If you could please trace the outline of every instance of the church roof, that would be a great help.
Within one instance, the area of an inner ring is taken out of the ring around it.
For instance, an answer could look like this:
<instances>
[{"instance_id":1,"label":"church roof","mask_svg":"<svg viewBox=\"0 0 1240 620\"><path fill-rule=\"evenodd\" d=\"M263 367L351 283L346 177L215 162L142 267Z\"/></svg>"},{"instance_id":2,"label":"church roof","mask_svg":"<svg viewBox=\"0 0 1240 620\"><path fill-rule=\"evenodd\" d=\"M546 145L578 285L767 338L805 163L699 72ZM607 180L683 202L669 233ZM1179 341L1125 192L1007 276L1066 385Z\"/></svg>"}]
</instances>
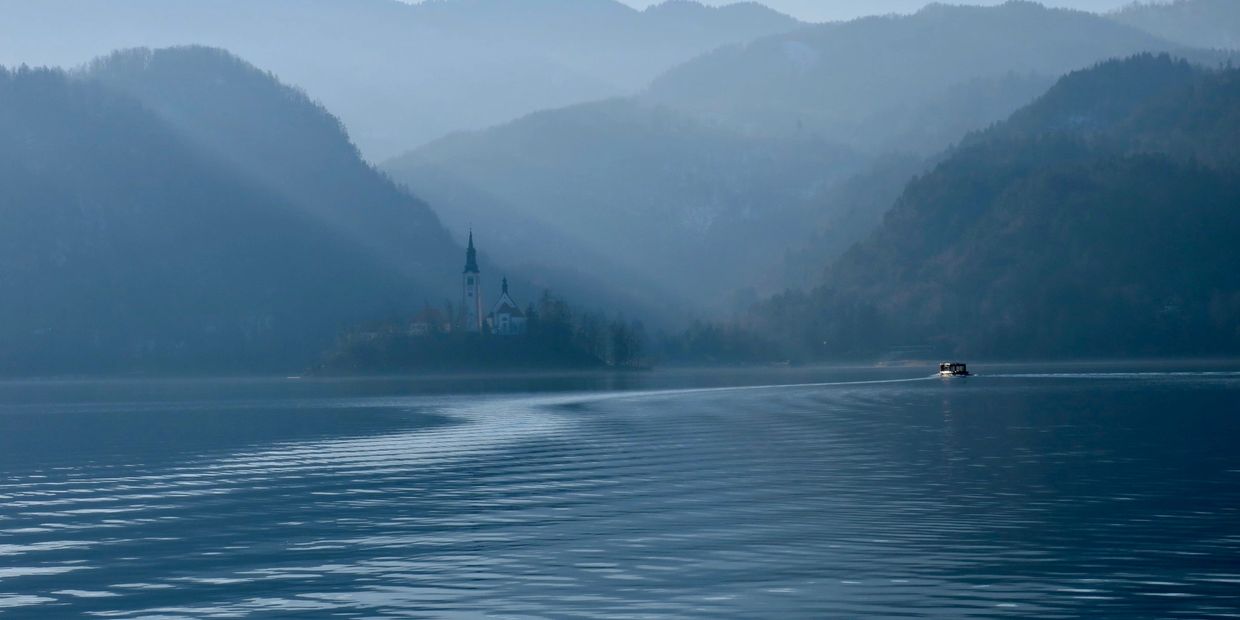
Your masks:
<instances>
[{"instance_id":1,"label":"church roof","mask_svg":"<svg viewBox=\"0 0 1240 620\"><path fill-rule=\"evenodd\" d=\"M480 272L477 262L476 251L474 244L472 231L471 229L469 236L464 273L471 273L476 274Z\"/></svg>"},{"instance_id":2,"label":"church roof","mask_svg":"<svg viewBox=\"0 0 1240 620\"><path fill-rule=\"evenodd\" d=\"M497 315L504 314L508 314L517 317L524 317L525 315L518 305L505 293L494 307L493 314Z\"/></svg>"},{"instance_id":3,"label":"church roof","mask_svg":"<svg viewBox=\"0 0 1240 620\"><path fill-rule=\"evenodd\" d=\"M506 277L502 280L502 290L501 295L492 312L493 315L508 314L515 317L524 317L525 315L518 305L510 296L508 290L508 283Z\"/></svg>"}]
</instances>

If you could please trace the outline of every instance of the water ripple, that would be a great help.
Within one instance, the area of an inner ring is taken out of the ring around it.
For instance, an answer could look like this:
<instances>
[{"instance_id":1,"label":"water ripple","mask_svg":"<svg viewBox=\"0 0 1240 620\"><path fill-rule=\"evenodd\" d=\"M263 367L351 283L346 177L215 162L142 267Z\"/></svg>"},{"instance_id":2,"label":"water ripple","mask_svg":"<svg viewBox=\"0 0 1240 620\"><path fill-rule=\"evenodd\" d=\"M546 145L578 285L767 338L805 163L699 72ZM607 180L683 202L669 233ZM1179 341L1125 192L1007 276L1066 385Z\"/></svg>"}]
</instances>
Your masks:
<instances>
[{"instance_id":1,"label":"water ripple","mask_svg":"<svg viewBox=\"0 0 1240 620\"><path fill-rule=\"evenodd\" d=\"M1072 378L1012 374L954 383L925 378L597 394L381 397L219 403L220 411L252 410L296 424L309 406L389 425L362 432L329 431L287 441L276 434L244 446L215 446L145 461L103 451L76 462L63 456L0 474L0 612L50 618L87 615L107 618L300 616L571 617L931 617L1230 616L1239 612L1240 460L1228 441L1240 427L1232 414L1240 374ZM171 400L129 408L133 425L178 412ZM101 404L61 410L65 420L107 413ZM212 403L193 401L190 409L210 412Z\"/></svg>"}]
</instances>

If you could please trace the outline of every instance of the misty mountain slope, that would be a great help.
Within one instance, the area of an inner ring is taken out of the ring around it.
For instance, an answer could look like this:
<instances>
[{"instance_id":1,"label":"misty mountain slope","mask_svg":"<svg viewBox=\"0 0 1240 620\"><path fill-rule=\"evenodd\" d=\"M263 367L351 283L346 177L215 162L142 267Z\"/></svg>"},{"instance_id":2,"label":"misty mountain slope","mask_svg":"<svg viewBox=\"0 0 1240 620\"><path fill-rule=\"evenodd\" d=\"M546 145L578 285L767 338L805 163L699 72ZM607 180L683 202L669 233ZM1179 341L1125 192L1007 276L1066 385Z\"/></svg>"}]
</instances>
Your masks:
<instances>
[{"instance_id":1,"label":"misty mountain slope","mask_svg":"<svg viewBox=\"0 0 1240 620\"><path fill-rule=\"evenodd\" d=\"M653 287L670 289L674 298L693 300L700 306L717 306L735 291L755 284L780 259L789 239L800 238L806 200L820 188L859 168L863 162L853 152L814 140L751 138L726 128L705 124L678 113L628 100L614 100L539 113L493 129L445 138L383 165L394 177L433 196L441 212L490 219L531 221L553 231L539 236L565 239L609 258L624 273L606 273L626 280L633 273ZM515 262L524 254L558 260L546 248L516 243L495 252L504 262ZM502 196L504 201L469 204L469 193ZM571 264L569 255L560 255L558 262ZM459 205L452 200L452 193L463 199Z\"/></svg>"},{"instance_id":2,"label":"misty mountain slope","mask_svg":"<svg viewBox=\"0 0 1240 620\"><path fill-rule=\"evenodd\" d=\"M831 343L836 350L878 350L893 345L932 344L941 353L1029 356L1208 354L1233 350L1240 341L1240 161L1240 71L1206 71L1160 56L1109 62L1064 78L1044 97L1003 124L970 139L929 173L910 183L877 232L832 265L820 289L807 298L786 297L772 301L765 311L779 317L794 311L803 319L793 340Z\"/></svg>"},{"instance_id":3,"label":"misty mountain slope","mask_svg":"<svg viewBox=\"0 0 1240 620\"><path fill-rule=\"evenodd\" d=\"M1105 59L1147 51L1180 50L1180 46L1087 12L1048 9L1032 2L1012 1L997 7L931 5L913 15L864 18L849 22L817 25L707 54L660 75L645 95L651 100L729 122L752 131L789 135L809 132L864 149L932 154L968 131L1002 119L1041 92L1050 79Z\"/></svg>"},{"instance_id":4,"label":"misty mountain slope","mask_svg":"<svg viewBox=\"0 0 1240 620\"><path fill-rule=\"evenodd\" d=\"M782 282L787 288L804 289L819 284L825 266L843 254L857 242L864 239L880 225L885 214L900 195L908 181L931 168L933 160L902 154L890 154L876 159L860 172L825 189L809 201L810 206L803 227L806 234L788 244L779 272L770 275L771 281Z\"/></svg>"},{"instance_id":5,"label":"misty mountain slope","mask_svg":"<svg viewBox=\"0 0 1240 620\"><path fill-rule=\"evenodd\" d=\"M224 48L278 75L282 81L299 86L343 120L364 153L375 162L453 131L494 125L537 110L623 94L638 89L663 70L709 49L795 28L799 22L752 6L710 9L679 4L640 12L612 0L447 0L413 5L393 0L163 0L0 0L0 63L72 67L121 48L202 45Z\"/></svg>"},{"instance_id":6,"label":"misty mountain slope","mask_svg":"<svg viewBox=\"0 0 1240 620\"><path fill-rule=\"evenodd\" d=\"M1225 49L1240 49L1240 4L1232 0L1176 0L1172 2L1136 2L1107 16L1118 22L1147 31L1169 40L1195 47Z\"/></svg>"},{"instance_id":7,"label":"misty mountain slope","mask_svg":"<svg viewBox=\"0 0 1240 620\"><path fill-rule=\"evenodd\" d=\"M136 98L198 146L232 165L236 174L282 198L383 261L387 268L416 279L438 281L440 273L450 273L449 262L458 259L455 246L427 205L403 191L360 158L339 120L300 92L276 81L275 77L222 50L192 47L155 50L140 49L118 52L93 62L79 74L85 79L94 80Z\"/></svg>"},{"instance_id":8,"label":"misty mountain slope","mask_svg":"<svg viewBox=\"0 0 1240 620\"><path fill-rule=\"evenodd\" d=\"M0 194L0 299L0 370L9 373L113 372L136 369L169 371L295 369L307 363L348 324L392 309L419 292L415 284L304 212L302 208L239 175L231 165L197 147L140 103L100 85L44 69L0 74Z\"/></svg>"}]
</instances>

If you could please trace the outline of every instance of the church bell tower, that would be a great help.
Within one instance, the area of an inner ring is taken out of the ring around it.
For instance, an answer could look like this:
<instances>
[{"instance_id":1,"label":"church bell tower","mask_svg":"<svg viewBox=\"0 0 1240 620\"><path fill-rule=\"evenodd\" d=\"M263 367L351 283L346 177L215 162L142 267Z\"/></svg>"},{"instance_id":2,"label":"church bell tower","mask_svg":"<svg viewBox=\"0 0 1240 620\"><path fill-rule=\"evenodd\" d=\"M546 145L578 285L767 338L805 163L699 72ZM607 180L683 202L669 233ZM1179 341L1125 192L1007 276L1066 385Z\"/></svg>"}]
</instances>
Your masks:
<instances>
[{"instance_id":1,"label":"church bell tower","mask_svg":"<svg viewBox=\"0 0 1240 620\"><path fill-rule=\"evenodd\" d=\"M466 255L466 262L463 275L462 326L466 332L480 332L482 328L482 307L480 273L476 258L476 252L471 229Z\"/></svg>"}]
</instances>

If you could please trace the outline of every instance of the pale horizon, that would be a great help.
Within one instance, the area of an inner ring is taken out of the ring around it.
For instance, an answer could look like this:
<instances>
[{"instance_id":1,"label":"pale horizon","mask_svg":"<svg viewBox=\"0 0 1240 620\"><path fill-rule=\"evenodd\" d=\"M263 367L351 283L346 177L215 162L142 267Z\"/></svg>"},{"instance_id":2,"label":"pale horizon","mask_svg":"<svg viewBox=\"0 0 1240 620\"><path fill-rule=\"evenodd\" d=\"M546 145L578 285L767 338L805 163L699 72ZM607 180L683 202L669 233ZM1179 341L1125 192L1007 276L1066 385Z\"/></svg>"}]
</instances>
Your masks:
<instances>
[{"instance_id":1,"label":"pale horizon","mask_svg":"<svg viewBox=\"0 0 1240 620\"><path fill-rule=\"evenodd\" d=\"M759 3L804 21L832 21L895 13L912 13L933 2L929 0L755 0ZM1095 12L1109 11L1132 3L1132 0L1036 0L1047 6L1070 8ZM1009 0L951 0L948 4L999 5ZM658 4L666 0L619 0L624 3L639 9ZM704 4L716 6L735 4L739 0L698 0Z\"/></svg>"},{"instance_id":2,"label":"pale horizon","mask_svg":"<svg viewBox=\"0 0 1240 620\"><path fill-rule=\"evenodd\" d=\"M806 22L841 21L876 15L901 14L911 14L930 4L943 4L993 6L1002 4L1011 0L948 0L940 2L936 0L689 0L712 6L723 6L746 2L758 3ZM1135 3L1157 3L1165 0L1031 0L1049 7L1068 8L1093 12L1107 12ZM616 0L637 9L644 9L669 0ZM426 0L400 0L412 4L418 4Z\"/></svg>"}]
</instances>

